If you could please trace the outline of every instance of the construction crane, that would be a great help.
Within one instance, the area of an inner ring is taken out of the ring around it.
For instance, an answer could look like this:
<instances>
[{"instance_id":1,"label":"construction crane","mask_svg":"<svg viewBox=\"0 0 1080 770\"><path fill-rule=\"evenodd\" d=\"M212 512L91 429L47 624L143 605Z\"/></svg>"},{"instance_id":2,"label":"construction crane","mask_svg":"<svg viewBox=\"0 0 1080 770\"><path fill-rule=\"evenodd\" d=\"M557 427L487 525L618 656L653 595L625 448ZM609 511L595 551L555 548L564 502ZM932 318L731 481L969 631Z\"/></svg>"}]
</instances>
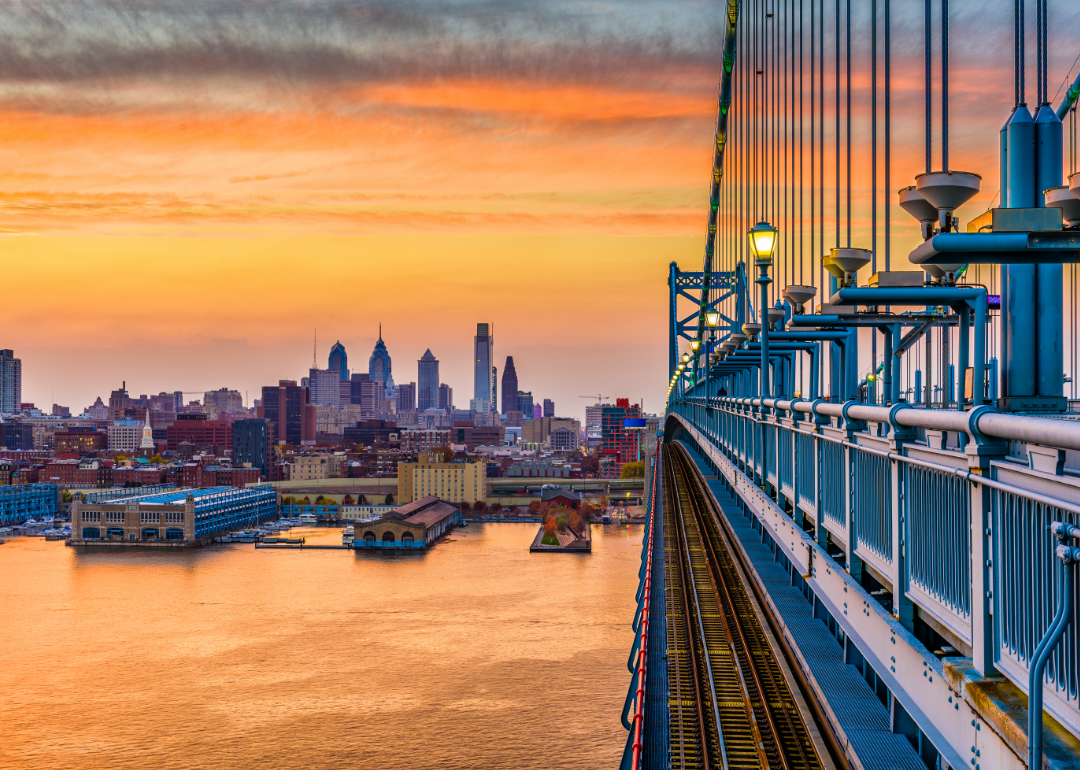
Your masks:
<instances>
[{"instance_id":1,"label":"construction crane","mask_svg":"<svg viewBox=\"0 0 1080 770\"><path fill-rule=\"evenodd\" d=\"M586 398L591 399L595 398L597 403L602 403L604 398L609 398L608 396L600 395L592 396L591 394L586 396L577 396L580 398Z\"/></svg>"}]
</instances>

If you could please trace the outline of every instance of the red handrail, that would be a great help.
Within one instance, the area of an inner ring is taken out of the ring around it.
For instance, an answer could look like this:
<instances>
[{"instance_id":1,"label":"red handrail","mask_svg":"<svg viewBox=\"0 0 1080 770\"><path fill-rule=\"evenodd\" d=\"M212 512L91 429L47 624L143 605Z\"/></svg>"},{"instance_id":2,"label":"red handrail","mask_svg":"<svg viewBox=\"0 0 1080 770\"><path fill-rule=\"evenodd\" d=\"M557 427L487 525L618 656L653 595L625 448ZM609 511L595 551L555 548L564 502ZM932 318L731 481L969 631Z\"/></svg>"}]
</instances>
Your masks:
<instances>
[{"instance_id":1,"label":"red handrail","mask_svg":"<svg viewBox=\"0 0 1080 770\"><path fill-rule=\"evenodd\" d=\"M651 569L653 550L653 537L656 509L656 483L660 444L658 439L655 453L650 498L650 511L647 544L646 569L644 579L644 597L639 629L641 641L639 646L636 675L638 684L635 696L636 705L633 719L634 739L632 746L632 769L637 770L641 767L642 735L647 656L648 627L651 593Z\"/></svg>"}]
</instances>

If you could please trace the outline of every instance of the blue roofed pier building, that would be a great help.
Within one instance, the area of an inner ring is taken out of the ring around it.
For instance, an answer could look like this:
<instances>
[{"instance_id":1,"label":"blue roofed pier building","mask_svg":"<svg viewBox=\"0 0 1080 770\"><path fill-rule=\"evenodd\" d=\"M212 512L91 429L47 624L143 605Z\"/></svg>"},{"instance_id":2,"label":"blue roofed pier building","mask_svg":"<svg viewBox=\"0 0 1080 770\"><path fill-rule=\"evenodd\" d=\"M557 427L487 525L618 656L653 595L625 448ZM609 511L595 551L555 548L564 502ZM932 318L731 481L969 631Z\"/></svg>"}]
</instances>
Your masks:
<instances>
[{"instance_id":1,"label":"blue roofed pier building","mask_svg":"<svg viewBox=\"0 0 1080 770\"><path fill-rule=\"evenodd\" d=\"M242 488L218 487L199 489L182 489L92 504L77 500L71 505L72 533L69 545L89 546L95 545L186 546L203 545L228 532L256 525L277 515L276 493L268 484Z\"/></svg>"},{"instance_id":2,"label":"blue roofed pier building","mask_svg":"<svg viewBox=\"0 0 1080 770\"><path fill-rule=\"evenodd\" d=\"M0 526L8 526L22 523L31 519L40 521L44 516L56 516L59 508L59 490L57 484L47 483L34 483L24 485L0 486Z\"/></svg>"}]
</instances>

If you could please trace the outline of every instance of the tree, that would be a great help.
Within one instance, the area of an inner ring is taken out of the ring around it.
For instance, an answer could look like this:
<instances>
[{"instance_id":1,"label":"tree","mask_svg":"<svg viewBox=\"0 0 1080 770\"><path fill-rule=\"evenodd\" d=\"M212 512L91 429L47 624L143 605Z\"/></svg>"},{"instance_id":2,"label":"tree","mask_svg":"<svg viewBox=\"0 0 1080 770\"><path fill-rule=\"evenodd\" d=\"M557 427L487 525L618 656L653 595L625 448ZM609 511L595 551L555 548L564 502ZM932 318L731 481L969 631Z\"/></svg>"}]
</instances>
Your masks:
<instances>
[{"instance_id":1,"label":"tree","mask_svg":"<svg viewBox=\"0 0 1080 770\"><path fill-rule=\"evenodd\" d=\"M630 478L644 478L644 461L636 461L634 462L629 462L624 464L621 470L621 478L625 479Z\"/></svg>"},{"instance_id":2,"label":"tree","mask_svg":"<svg viewBox=\"0 0 1080 770\"><path fill-rule=\"evenodd\" d=\"M459 504L459 508L463 514L466 514L470 511L471 507L469 502L464 501Z\"/></svg>"},{"instance_id":3,"label":"tree","mask_svg":"<svg viewBox=\"0 0 1080 770\"><path fill-rule=\"evenodd\" d=\"M477 513L482 515L487 508L486 502L482 500L477 500L474 505L474 509Z\"/></svg>"},{"instance_id":4,"label":"tree","mask_svg":"<svg viewBox=\"0 0 1080 770\"><path fill-rule=\"evenodd\" d=\"M544 522L543 528L546 535L550 535L554 534L557 525L554 519L549 519Z\"/></svg>"},{"instance_id":5,"label":"tree","mask_svg":"<svg viewBox=\"0 0 1080 770\"><path fill-rule=\"evenodd\" d=\"M502 510L502 506L500 502L495 502L490 506L490 510L497 515Z\"/></svg>"},{"instance_id":6,"label":"tree","mask_svg":"<svg viewBox=\"0 0 1080 770\"><path fill-rule=\"evenodd\" d=\"M342 501L342 505L355 505L355 500L350 494L346 494Z\"/></svg>"},{"instance_id":7,"label":"tree","mask_svg":"<svg viewBox=\"0 0 1080 770\"><path fill-rule=\"evenodd\" d=\"M159 453L152 456L149 460L149 464L166 464L166 459Z\"/></svg>"},{"instance_id":8,"label":"tree","mask_svg":"<svg viewBox=\"0 0 1080 770\"><path fill-rule=\"evenodd\" d=\"M580 464L583 477L594 476L599 472L599 459L598 450L594 450L593 452L582 459Z\"/></svg>"},{"instance_id":9,"label":"tree","mask_svg":"<svg viewBox=\"0 0 1080 770\"><path fill-rule=\"evenodd\" d=\"M586 526L587 526L581 515L576 510L569 515L569 525L577 534L583 534Z\"/></svg>"},{"instance_id":10,"label":"tree","mask_svg":"<svg viewBox=\"0 0 1080 770\"><path fill-rule=\"evenodd\" d=\"M392 494L388 493L384 500L384 505L394 505L394 499Z\"/></svg>"}]
</instances>

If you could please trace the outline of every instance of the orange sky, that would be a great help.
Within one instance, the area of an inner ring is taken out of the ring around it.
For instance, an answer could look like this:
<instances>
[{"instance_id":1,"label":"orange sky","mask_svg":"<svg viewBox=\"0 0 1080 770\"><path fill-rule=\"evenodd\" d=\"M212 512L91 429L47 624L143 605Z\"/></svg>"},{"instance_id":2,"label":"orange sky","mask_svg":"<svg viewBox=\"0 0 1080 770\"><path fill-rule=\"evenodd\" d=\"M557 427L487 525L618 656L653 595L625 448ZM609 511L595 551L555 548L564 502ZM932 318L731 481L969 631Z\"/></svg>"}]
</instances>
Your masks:
<instances>
[{"instance_id":1,"label":"orange sky","mask_svg":"<svg viewBox=\"0 0 1080 770\"><path fill-rule=\"evenodd\" d=\"M582 415L586 392L645 399L647 408L659 408L665 387L667 263L701 269L721 38L715 9L693 1L583 7L566 1L527 6L504 0L483 6L435 6L427 0L396 5L194 2L186 6L121 1L0 10L0 125L0 229L10 290L0 311L3 339L24 361L24 399L47 407L54 399L78 412L125 379L134 394L228 386L255 395L262 384L306 375L317 327L320 366L336 338L346 344L353 370L364 369L381 320L398 383L416 380L415 360L430 346L462 405L472 388L469 346L478 320L495 323L497 363L513 354L523 389L556 400L559 413ZM996 191L995 141L1012 95L987 84L1011 76L997 58L954 31L954 166L983 172L988 181L974 207L985 206ZM922 168L921 54L905 43L895 62L894 189ZM865 109L855 117L857 198L869 183ZM954 24L999 26L1001 20L960 7ZM904 254L914 233L898 210L895 254ZM856 106L866 102L865 67L856 67ZM857 201L855 231L865 236L868 210ZM918 19L899 19L896 39L918 28ZM1051 61L1056 78L1068 68L1064 53Z\"/></svg>"}]
</instances>

